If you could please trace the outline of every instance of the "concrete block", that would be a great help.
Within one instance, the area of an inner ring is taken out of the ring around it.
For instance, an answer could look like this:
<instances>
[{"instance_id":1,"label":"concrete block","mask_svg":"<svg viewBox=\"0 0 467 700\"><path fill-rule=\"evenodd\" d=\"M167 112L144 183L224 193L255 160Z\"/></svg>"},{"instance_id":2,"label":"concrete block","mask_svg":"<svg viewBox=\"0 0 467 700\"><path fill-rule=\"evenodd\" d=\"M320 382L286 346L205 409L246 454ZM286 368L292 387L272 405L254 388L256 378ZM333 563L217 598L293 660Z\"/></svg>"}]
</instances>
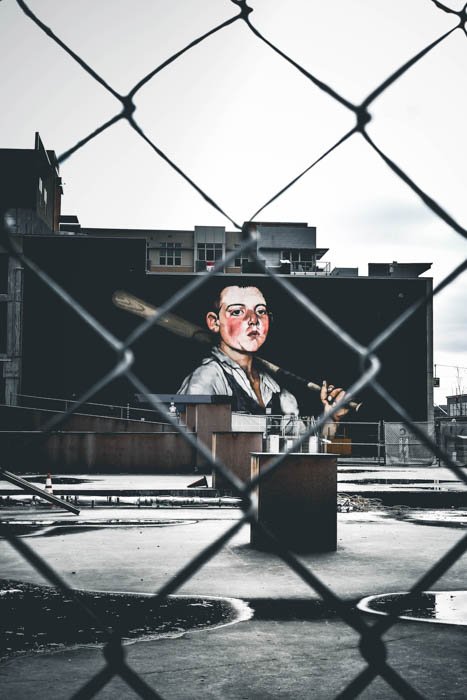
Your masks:
<instances>
[{"instance_id":1,"label":"concrete block","mask_svg":"<svg viewBox=\"0 0 467 700\"><path fill-rule=\"evenodd\" d=\"M261 451L263 442L263 436L262 432L228 432L225 431L212 433L212 448L213 456L221 461L240 479L245 483L250 480L251 466L251 453ZM231 492L232 490L228 482L213 469L213 488Z\"/></svg>"},{"instance_id":2,"label":"concrete block","mask_svg":"<svg viewBox=\"0 0 467 700\"><path fill-rule=\"evenodd\" d=\"M337 456L332 454L317 454L293 453L286 456L281 464L257 486L258 510L258 521L263 525L293 552L314 552L335 551L337 547ZM276 456L269 453L255 453L251 459L251 477L259 475ZM255 525L251 525L251 546L260 549L271 550L271 545Z\"/></svg>"}]
</instances>

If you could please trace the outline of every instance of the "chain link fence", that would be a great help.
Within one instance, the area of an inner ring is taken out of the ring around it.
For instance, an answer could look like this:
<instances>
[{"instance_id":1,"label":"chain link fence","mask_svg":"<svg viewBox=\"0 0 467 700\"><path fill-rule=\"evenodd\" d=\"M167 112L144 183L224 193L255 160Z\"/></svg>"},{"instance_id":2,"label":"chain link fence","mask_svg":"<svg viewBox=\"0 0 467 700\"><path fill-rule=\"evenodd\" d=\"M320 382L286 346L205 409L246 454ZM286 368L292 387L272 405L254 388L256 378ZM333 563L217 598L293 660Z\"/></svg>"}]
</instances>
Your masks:
<instances>
[{"instance_id":1,"label":"chain link fence","mask_svg":"<svg viewBox=\"0 0 467 700\"><path fill-rule=\"evenodd\" d=\"M448 421L444 420L438 422L437 426L438 432L438 443L446 454L455 462L462 464L467 464L467 420L459 419L452 419Z\"/></svg>"},{"instance_id":2,"label":"chain link fence","mask_svg":"<svg viewBox=\"0 0 467 700\"><path fill-rule=\"evenodd\" d=\"M259 209L251 219L290 188L327 155L356 135L362 137L370 149L441 219L464 239L467 232L432 196L423 190L368 134L367 127L372 118L370 109L375 99L394 84L397 80L455 32L465 34L466 6L456 10L436 0L431 2L440 12L453 14L456 24L411 58L388 77L359 104L354 104L295 61L256 28L251 17L253 9L245 0L231 0L238 10L232 17L194 39L145 76L125 95L121 94L57 36L23 0L17 0L17 4L30 20L109 93L120 103L120 111L64 152L58 160L62 163L97 136L121 121L125 121L153 152L155 157L162 159L206 201L243 233L241 247L214 265L213 272L222 272L237 256L249 253L254 257L258 234L251 225L239 226L208 193L150 139L138 123L135 98L139 90L156 75L188 51L217 32L226 32L235 23L243 24L252 41L263 42L272 51L302 74L310 82L353 113L354 125L311 165L296 176ZM280 465L287 454L277 455L262 473L245 485L190 434L182 431L177 421L168 415L167 419L172 425L230 485L233 492L241 499L242 515L234 525L202 551L166 582L154 597L152 603L161 603L202 567L246 524L253 523L270 542L270 548L360 635L359 649L367 665L341 692L339 697L356 697L379 675L403 698L412 698L421 696L388 662L383 635L396 623L400 605L394 605L390 616L372 625L349 603L341 599L292 553L286 549L257 520L252 493L257 484ZM2 213L1 245L32 273L42 280L68 307L93 329L115 354L114 366L70 406L66 412L51 419L43 428L44 438L67 421L68 417L115 379L124 376L139 394L145 395L155 411L164 412L164 405L141 381L133 371L135 343L159 320L206 283L207 275L201 274L192 279L158 310L152 318L140 324L123 343L118 339L30 259L23 255L10 230L8 217ZM287 278L277 276L256 257L257 266L312 317L322 324L351 352L359 357L362 373L348 389L348 397L355 397L365 387L377 393L400 418L400 424L419 440L429 454L438 457L462 482L467 483L467 478L447 451L438 448L432 436L411 419L410 415L378 381L378 350L416 311L429 303L432 297L452 283L467 268L464 260L436 287L431 295L415 303L366 346L361 344L293 286ZM110 628L91 610L61 576L23 540L2 527L2 534L10 543L49 583L65 592L105 634L107 641L103 649L104 668L86 681L75 697L92 698L117 674L142 698L161 698L157 690L152 688L127 664L122 644L123 631ZM413 596L429 588L466 552L467 540L466 534L413 584L410 592ZM322 415L309 430L298 437L290 449L295 452L325 422ZM341 407L338 402L333 408L334 413Z\"/></svg>"},{"instance_id":3,"label":"chain link fence","mask_svg":"<svg viewBox=\"0 0 467 700\"><path fill-rule=\"evenodd\" d=\"M435 462L435 457L430 448L414 434L405 423L384 422L386 465L411 465L430 466ZM434 425L426 422L416 422L417 427L424 432L431 440L435 439Z\"/></svg>"}]
</instances>

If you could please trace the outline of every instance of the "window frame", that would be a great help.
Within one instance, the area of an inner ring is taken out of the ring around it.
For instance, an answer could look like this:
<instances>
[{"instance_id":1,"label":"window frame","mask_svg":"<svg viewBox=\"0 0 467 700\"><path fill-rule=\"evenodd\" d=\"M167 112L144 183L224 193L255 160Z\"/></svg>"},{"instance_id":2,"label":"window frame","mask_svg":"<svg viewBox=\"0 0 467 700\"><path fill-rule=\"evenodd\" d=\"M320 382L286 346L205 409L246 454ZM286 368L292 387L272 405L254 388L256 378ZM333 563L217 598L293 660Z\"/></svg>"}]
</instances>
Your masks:
<instances>
[{"instance_id":1,"label":"window frame","mask_svg":"<svg viewBox=\"0 0 467 700\"><path fill-rule=\"evenodd\" d=\"M160 242L159 249L159 265L169 267L182 266L182 254L181 243L177 242Z\"/></svg>"}]
</instances>

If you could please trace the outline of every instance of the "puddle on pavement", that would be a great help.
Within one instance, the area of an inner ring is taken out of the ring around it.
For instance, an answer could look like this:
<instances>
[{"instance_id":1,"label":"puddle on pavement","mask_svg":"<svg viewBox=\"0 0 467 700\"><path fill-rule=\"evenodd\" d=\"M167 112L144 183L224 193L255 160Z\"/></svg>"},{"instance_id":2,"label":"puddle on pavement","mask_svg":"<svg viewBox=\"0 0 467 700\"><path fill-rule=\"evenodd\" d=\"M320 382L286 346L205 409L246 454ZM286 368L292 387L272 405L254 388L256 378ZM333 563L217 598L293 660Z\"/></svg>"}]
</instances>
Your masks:
<instances>
[{"instance_id":1,"label":"puddle on pavement","mask_svg":"<svg viewBox=\"0 0 467 700\"><path fill-rule=\"evenodd\" d=\"M285 621L300 620L309 621L325 619L329 619L337 616L337 612L332 608L328 607L322 599L307 599L250 599L247 601L249 606L253 611L255 620L264 620Z\"/></svg>"},{"instance_id":2,"label":"puddle on pavement","mask_svg":"<svg viewBox=\"0 0 467 700\"><path fill-rule=\"evenodd\" d=\"M63 476L53 476L54 484L61 484L65 485L72 484L79 484L92 483L96 480L91 479ZM46 473L40 474L24 476L22 478L26 481L36 483L44 484L47 475Z\"/></svg>"},{"instance_id":3,"label":"puddle on pavement","mask_svg":"<svg viewBox=\"0 0 467 700\"><path fill-rule=\"evenodd\" d=\"M188 631L211 629L251 618L253 613L246 603L237 599L194 596L169 596L161 605L156 605L151 595L125 593L78 591L73 592L101 622L102 628L73 600L54 588L9 580L0 580L0 617L2 624L0 631L0 659L5 659L25 652L56 651L70 646L99 645L107 641L106 627L118 630L125 642L140 641L179 636Z\"/></svg>"},{"instance_id":4,"label":"puddle on pavement","mask_svg":"<svg viewBox=\"0 0 467 700\"><path fill-rule=\"evenodd\" d=\"M348 480L340 478L338 483L349 483L349 482L361 485L374 485L403 486L413 488L413 485L429 487L440 487L441 484L458 484L459 482L454 479L435 480L431 479L403 478L399 479L395 478L353 478Z\"/></svg>"},{"instance_id":5,"label":"puddle on pavement","mask_svg":"<svg viewBox=\"0 0 467 700\"><path fill-rule=\"evenodd\" d=\"M417 510L409 510L401 514L400 518L413 523L418 524L459 528L467 528L467 510L456 509L436 510L425 509L423 510L415 509Z\"/></svg>"},{"instance_id":6,"label":"puddle on pavement","mask_svg":"<svg viewBox=\"0 0 467 700\"><path fill-rule=\"evenodd\" d=\"M380 469L376 468L355 468L339 467L339 472L341 475L352 474L372 473L376 473L380 471Z\"/></svg>"},{"instance_id":7,"label":"puddle on pavement","mask_svg":"<svg viewBox=\"0 0 467 700\"><path fill-rule=\"evenodd\" d=\"M407 593L382 594L365 598L358 603L357 607L364 612L382 615L387 615L397 606L397 614L400 619L460 625L467 625L467 591L445 591L443 592L423 592L412 597Z\"/></svg>"},{"instance_id":8,"label":"puddle on pavement","mask_svg":"<svg viewBox=\"0 0 467 700\"><path fill-rule=\"evenodd\" d=\"M37 537L42 536L46 537L61 536L71 534L78 534L87 531L96 530L104 528L132 528L136 527L141 528L151 527L161 528L182 525L189 525L196 524L198 520L177 520L133 519L117 519L95 519L89 520L81 519L75 522L65 521L33 520L28 521L22 520L0 520L0 524L8 529L12 534L22 537Z\"/></svg>"}]
</instances>

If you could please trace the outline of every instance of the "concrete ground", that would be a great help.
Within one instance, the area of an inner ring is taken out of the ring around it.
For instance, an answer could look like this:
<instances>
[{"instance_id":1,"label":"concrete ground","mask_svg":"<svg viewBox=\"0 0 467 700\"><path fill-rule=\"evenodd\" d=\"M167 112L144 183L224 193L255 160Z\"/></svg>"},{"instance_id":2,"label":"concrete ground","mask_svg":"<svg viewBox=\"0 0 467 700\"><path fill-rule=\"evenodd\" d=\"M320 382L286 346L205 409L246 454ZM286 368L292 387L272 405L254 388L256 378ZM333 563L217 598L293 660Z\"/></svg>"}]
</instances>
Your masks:
<instances>
[{"instance_id":1,"label":"concrete ground","mask_svg":"<svg viewBox=\"0 0 467 700\"><path fill-rule=\"evenodd\" d=\"M336 616L325 611L319 620L303 614L303 601L320 599L318 595L276 555L254 550L249 546L249 526L244 526L225 547L180 588L178 593L235 597L249 602L256 613L250 620L212 630L186 633L179 637L132 643L125 647L128 663L161 697L173 700L307 698L323 700L336 697L366 665L358 650L359 635ZM240 518L237 508L84 508L78 517L52 508L30 508L14 504L0 509L0 520L42 520L45 527L24 537L22 541L47 560L73 587L93 590L154 592L193 557ZM300 555L299 560L334 592L352 604L367 595L407 590L441 557L465 536L464 530L447 525L437 526L400 519L398 509L382 509L338 514L338 551L332 553ZM465 699L467 684L465 657L466 627L447 624L400 621L385 634L389 664L425 698ZM105 664L101 649L93 647L22 656L0 664L1 695L9 700L25 700L35 696L52 700L70 697ZM5 540L0 540L1 577L44 584L44 579ZM446 569L445 574L428 588L439 591L466 590L467 568L465 556ZM368 700L400 697L383 679L374 680L361 696ZM114 679L96 697L129 699L137 695L120 679ZM361 613L364 620L370 625L380 618ZM70 523L67 528L53 526L56 519ZM71 525L86 521L86 527Z\"/></svg>"},{"instance_id":2,"label":"concrete ground","mask_svg":"<svg viewBox=\"0 0 467 700\"><path fill-rule=\"evenodd\" d=\"M379 497L392 493L400 497L405 493L415 492L419 494L435 493L434 498L440 498L438 493L467 493L467 485L457 479L451 470L444 467L402 466L389 467L367 464L346 465L338 464L338 492L363 495L368 498ZM70 474L66 475L52 474L55 495L78 494L89 495L103 493L115 496L130 493L145 495L194 494L202 493L203 489L190 489L190 485L203 478L204 474L194 473L183 474ZM21 493L17 486L0 479L0 496ZM31 475L31 482L43 488L45 484L45 475ZM209 490L207 494L211 495L212 475L205 475ZM467 467L460 467L462 473L467 476Z\"/></svg>"}]
</instances>

